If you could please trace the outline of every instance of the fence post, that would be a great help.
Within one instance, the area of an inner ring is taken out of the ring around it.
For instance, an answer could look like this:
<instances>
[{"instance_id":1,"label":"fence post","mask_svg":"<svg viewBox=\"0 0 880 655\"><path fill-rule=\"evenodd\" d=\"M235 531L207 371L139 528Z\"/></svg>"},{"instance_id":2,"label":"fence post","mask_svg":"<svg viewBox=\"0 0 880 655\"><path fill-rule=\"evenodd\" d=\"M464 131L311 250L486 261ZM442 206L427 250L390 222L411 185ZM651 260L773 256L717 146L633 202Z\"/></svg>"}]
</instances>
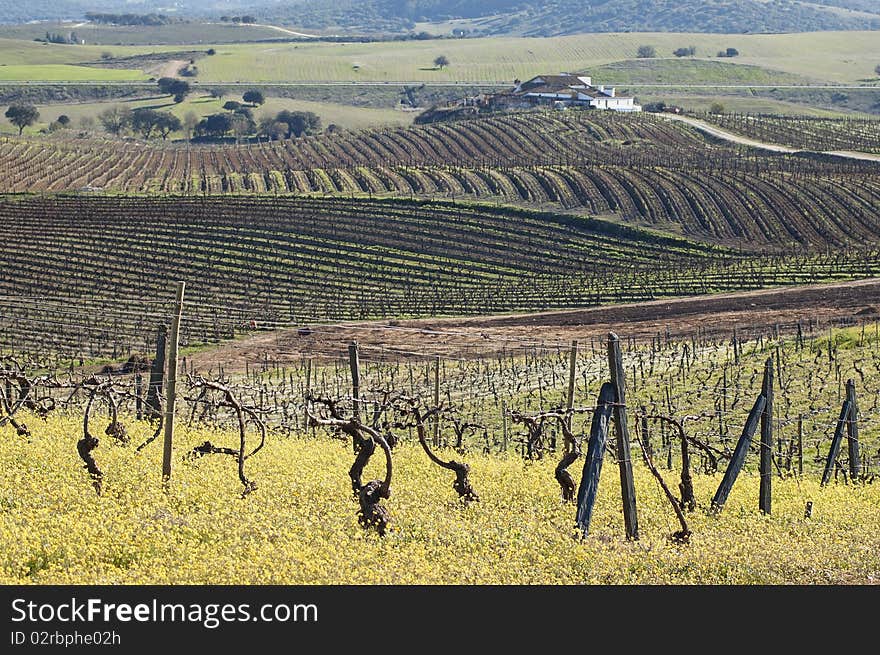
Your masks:
<instances>
[{"instance_id":1,"label":"fence post","mask_svg":"<svg viewBox=\"0 0 880 655\"><path fill-rule=\"evenodd\" d=\"M307 410L308 406L308 399L311 394L312 358L308 358L306 362L305 379L305 401L304 406ZM304 430L308 431L310 422L309 419L308 412L309 411L304 411Z\"/></svg>"},{"instance_id":2,"label":"fence post","mask_svg":"<svg viewBox=\"0 0 880 655\"><path fill-rule=\"evenodd\" d=\"M830 480L831 475L834 470L842 439L852 407L848 399L843 404L829 451L821 483L822 486L826 485Z\"/></svg>"},{"instance_id":3,"label":"fence post","mask_svg":"<svg viewBox=\"0 0 880 655\"><path fill-rule=\"evenodd\" d=\"M847 400L850 404L850 412L847 426L850 476L853 481L858 480L861 468L859 440L858 413L858 407L854 379L849 379L846 384Z\"/></svg>"},{"instance_id":4,"label":"fence post","mask_svg":"<svg viewBox=\"0 0 880 655\"><path fill-rule=\"evenodd\" d=\"M619 339L613 331L608 334L608 358L612 384L615 390L615 402L613 414L617 440L617 456L619 465L624 519L626 530L627 538L637 540L639 536L635 493L633 477L626 409L625 384L625 376Z\"/></svg>"},{"instance_id":5,"label":"fence post","mask_svg":"<svg viewBox=\"0 0 880 655\"><path fill-rule=\"evenodd\" d=\"M759 510L766 514L771 514L772 492L771 488L773 467L773 358L769 357L766 361L762 389L762 394L765 399L765 405L761 417L760 469Z\"/></svg>"},{"instance_id":6,"label":"fence post","mask_svg":"<svg viewBox=\"0 0 880 655\"><path fill-rule=\"evenodd\" d=\"M744 463L752 439L758 427L759 421L765 409L766 399L761 394L756 401L749 415L740 438L736 446L721 483L711 503L712 512L719 512L723 507Z\"/></svg>"},{"instance_id":7,"label":"fence post","mask_svg":"<svg viewBox=\"0 0 880 655\"><path fill-rule=\"evenodd\" d=\"M507 453L508 447L508 432L507 411L506 402L502 400L502 444L503 452Z\"/></svg>"},{"instance_id":8,"label":"fence post","mask_svg":"<svg viewBox=\"0 0 880 655\"><path fill-rule=\"evenodd\" d=\"M566 418L568 428L571 429L573 417L571 411L574 406L574 399L576 380L577 359L578 351L578 340L572 340L571 345L569 364L569 375L566 407L569 412ZM568 448L568 444L566 441L566 448Z\"/></svg>"},{"instance_id":9,"label":"fence post","mask_svg":"<svg viewBox=\"0 0 880 655\"><path fill-rule=\"evenodd\" d=\"M168 358L166 388L166 397L162 475L166 482L171 476L171 459L173 442L178 360L179 335L185 286L185 282L180 280L177 284L175 311L172 321L171 330L168 347Z\"/></svg>"},{"instance_id":10,"label":"fence post","mask_svg":"<svg viewBox=\"0 0 880 655\"><path fill-rule=\"evenodd\" d=\"M147 392L146 400L147 410L146 414L148 419L152 420L160 418L161 412L161 404L159 397L163 389L163 377L165 369L166 359L167 326L163 324L157 329L156 355L151 367L150 376Z\"/></svg>"},{"instance_id":11,"label":"fence post","mask_svg":"<svg viewBox=\"0 0 880 655\"><path fill-rule=\"evenodd\" d=\"M587 452L577 496L576 526L583 536L587 536L597 493L600 474L604 456L615 395L614 385L610 383L604 383L601 388L597 402L596 410L593 414Z\"/></svg>"},{"instance_id":12,"label":"fence post","mask_svg":"<svg viewBox=\"0 0 880 655\"><path fill-rule=\"evenodd\" d=\"M803 415L799 415L798 420L798 468L799 476L803 477Z\"/></svg>"},{"instance_id":13,"label":"fence post","mask_svg":"<svg viewBox=\"0 0 880 655\"><path fill-rule=\"evenodd\" d=\"M140 372L135 373L135 396L136 420L141 421L143 418L143 378Z\"/></svg>"},{"instance_id":14,"label":"fence post","mask_svg":"<svg viewBox=\"0 0 880 655\"><path fill-rule=\"evenodd\" d=\"M349 361L352 380L353 410L353 414L356 419L360 420L360 400L359 396L360 386L359 357L358 346L358 342L354 341L348 346L349 356Z\"/></svg>"},{"instance_id":15,"label":"fence post","mask_svg":"<svg viewBox=\"0 0 880 655\"><path fill-rule=\"evenodd\" d=\"M441 360L440 356L435 357L434 378L434 407L439 407L440 403L440 368ZM439 413L434 416L433 435L433 441L432 445L435 447L439 447L439 437L440 417Z\"/></svg>"}]
</instances>

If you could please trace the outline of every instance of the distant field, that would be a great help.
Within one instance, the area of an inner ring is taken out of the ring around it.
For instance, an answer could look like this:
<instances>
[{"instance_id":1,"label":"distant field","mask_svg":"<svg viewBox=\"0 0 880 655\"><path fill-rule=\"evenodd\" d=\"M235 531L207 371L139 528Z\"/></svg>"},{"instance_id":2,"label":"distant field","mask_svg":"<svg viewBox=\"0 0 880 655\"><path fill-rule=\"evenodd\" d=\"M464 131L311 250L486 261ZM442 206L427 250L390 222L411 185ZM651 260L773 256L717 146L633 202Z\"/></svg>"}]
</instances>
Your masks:
<instances>
[{"instance_id":1,"label":"distant field","mask_svg":"<svg viewBox=\"0 0 880 655\"><path fill-rule=\"evenodd\" d=\"M0 25L0 38L7 38L31 40L44 37L47 31L67 36L71 32L75 32L78 39L86 41L86 45L163 45L240 42L270 39L285 38L284 34L274 29L260 26L194 22L190 23L177 23L160 26L114 26L68 22L66 23L41 23L20 25Z\"/></svg>"},{"instance_id":2,"label":"distant field","mask_svg":"<svg viewBox=\"0 0 880 655\"><path fill-rule=\"evenodd\" d=\"M765 85L785 84L800 85L815 83L815 79L795 74L769 70L760 66L729 63L724 60L711 60L688 58L677 58L673 59L645 59L627 60L586 69L596 83L605 83L617 85L632 84L670 84L674 83L691 84L713 84L736 85L744 84Z\"/></svg>"},{"instance_id":3,"label":"distant field","mask_svg":"<svg viewBox=\"0 0 880 655\"><path fill-rule=\"evenodd\" d=\"M148 75L141 70L100 68L65 64L41 64L37 65L0 65L0 80L7 81L138 81L147 79Z\"/></svg>"},{"instance_id":4,"label":"distant field","mask_svg":"<svg viewBox=\"0 0 880 655\"><path fill-rule=\"evenodd\" d=\"M772 79L777 71L811 80L850 84L878 79L873 69L880 60L877 32L823 32L806 34L740 35L655 33L594 34L547 38L493 38L363 43L334 43L324 42L286 43L214 44L218 54L199 61L199 82L370 81L476 82L524 80L538 73L581 70L635 58L639 45L654 45L659 58L667 58L670 63L654 63L659 66L671 66L673 49L694 45L698 58L714 58L717 51L733 47L741 52L734 62L726 60L716 62L758 66L772 71L764 74ZM105 49L118 57L178 49L180 46L66 46L0 39L0 60L10 64L78 63L98 60ZM433 60L444 54L452 64L442 70L434 69ZM710 69L705 66L695 72L705 76ZM756 72L750 71L748 83L754 83Z\"/></svg>"},{"instance_id":5,"label":"distant field","mask_svg":"<svg viewBox=\"0 0 880 655\"><path fill-rule=\"evenodd\" d=\"M202 95L189 97L183 102L175 105L168 96L158 96L103 102L38 105L40 116L39 122L25 130L25 134L37 134L63 114L71 118L74 133L82 127L82 118L96 118L103 110L116 105L133 109L147 107L163 111L169 111L182 119L190 112L194 112L199 118L222 111L222 105L229 100L241 100L240 95L231 94L218 99ZM269 97L264 105L253 110L256 120L265 115L274 114L284 109L291 110L311 111L319 115L324 126L335 124L345 129L354 130L387 126L401 127L411 124L416 113L395 110L357 107L331 103L315 102L279 97ZM18 130L4 118L0 118L0 133L17 134ZM171 138L183 136L172 133ZM100 131L100 126L95 126L95 130Z\"/></svg>"}]
</instances>

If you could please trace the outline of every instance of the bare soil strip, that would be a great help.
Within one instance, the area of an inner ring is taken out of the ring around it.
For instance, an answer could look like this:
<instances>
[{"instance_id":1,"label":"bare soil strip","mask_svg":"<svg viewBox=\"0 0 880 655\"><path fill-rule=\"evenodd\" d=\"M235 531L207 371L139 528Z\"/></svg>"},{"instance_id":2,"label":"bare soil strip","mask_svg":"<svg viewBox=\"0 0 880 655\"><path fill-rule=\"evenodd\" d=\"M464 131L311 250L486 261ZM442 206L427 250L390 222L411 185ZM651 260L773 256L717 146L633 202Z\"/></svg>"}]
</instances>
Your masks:
<instances>
[{"instance_id":1,"label":"bare soil strip","mask_svg":"<svg viewBox=\"0 0 880 655\"><path fill-rule=\"evenodd\" d=\"M778 324L784 329L801 321L806 331L808 324L827 326L830 322L854 317L872 322L880 318L880 277L848 282L719 294L572 310L493 316L358 322L333 325L304 325L300 328L260 332L189 356L187 364L206 371L221 364L226 372L245 370L245 361L252 365L262 362L294 363L305 357L336 359L346 354L348 343L358 341L363 359L369 361L394 361L407 359L484 357L503 352L518 352L536 347L565 347L574 338L585 344L596 343L613 330L623 339L633 338L644 340L657 336L689 337L698 333L720 336L732 335L735 326L745 332Z\"/></svg>"}]
</instances>

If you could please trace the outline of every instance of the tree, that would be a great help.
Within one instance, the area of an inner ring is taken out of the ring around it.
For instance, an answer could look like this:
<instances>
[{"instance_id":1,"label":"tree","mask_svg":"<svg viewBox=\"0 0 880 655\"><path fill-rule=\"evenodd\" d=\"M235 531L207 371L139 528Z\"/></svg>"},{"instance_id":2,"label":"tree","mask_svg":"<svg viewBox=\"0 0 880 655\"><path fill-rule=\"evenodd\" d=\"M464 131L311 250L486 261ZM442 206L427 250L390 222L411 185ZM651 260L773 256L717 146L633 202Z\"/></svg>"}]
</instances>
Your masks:
<instances>
[{"instance_id":1,"label":"tree","mask_svg":"<svg viewBox=\"0 0 880 655\"><path fill-rule=\"evenodd\" d=\"M216 50L213 48L209 48L206 52L207 55L212 56L216 54Z\"/></svg>"},{"instance_id":2,"label":"tree","mask_svg":"<svg viewBox=\"0 0 880 655\"><path fill-rule=\"evenodd\" d=\"M721 103L715 102L710 105L708 110L710 114L720 114L724 113L724 107Z\"/></svg>"},{"instance_id":3,"label":"tree","mask_svg":"<svg viewBox=\"0 0 880 655\"><path fill-rule=\"evenodd\" d=\"M879 64L875 67L874 71L879 77L880 75L880 64Z\"/></svg>"},{"instance_id":4,"label":"tree","mask_svg":"<svg viewBox=\"0 0 880 655\"><path fill-rule=\"evenodd\" d=\"M118 136L129 126L132 112L129 109L116 105L105 110L98 115L98 119L105 130L110 133Z\"/></svg>"},{"instance_id":5,"label":"tree","mask_svg":"<svg viewBox=\"0 0 880 655\"><path fill-rule=\"evenodd\" d=\"M446 66L447 66L451 63L445 55L441 55L436 57L433 62L436 67L442 70Z\"/></svg>"},{"instance_id":6,"label":"tree","mask_svg":"<svg viewBox=\"0 0 880 655\"><path fill-rule=\"evenodd\" d=\"M231 111L235 111L239 109L242 105L236 101L230 100L225 103L222 107L224 110Z\"/></svg>"},{"instance_id":7,"label":"tree","mask_svg":"<svg viewBox=\"0 0 880 655\"><path fill-rule=\"evenodd\" d=\"M652 58L656 57L656 51L654 47L649 45L640 45L637 50L637 58Z\"/></svg>"},{"instance_id":8,"label":"tree","mask_svg":"<svg viewBox=\"0 0 880 655\"><path fill-rule=\"evenodd\" d=\"M208 115L198 123L195 129L196 135L218 138L225 136L228 131L232 128L232 119L230 114L222 113Z\"/></svg>"},{"instance_id":9,"label":"tree","mask_svg":"<svg viewBox=\"0 0 880 655\"><path fill-rule=\"evenodd\" d=\"M284 138L288 131L288 127L287 124L280 122L274 117L270 116L265 116L260 119L258 133L260 136L264 136L271 140L276 140Z\"/></svg>"},{"instance_id":10,"label":"tree","mask_svg":"<svg viewBox=\"0 0 880 655\"><path fill-rule=\"evenodd\" d=\"M171 77L163 77L158 80L157 84L161 93L173 96L175 104L182 102L192 89L188 82Z\"/></svg>"},{"instance_id":11,"label":"tree","mask_svg":"<svg viewBox=\"0 0 880 655\"><path fill-rule=\"evenodd\" d=\"M676 49L673 53L676 57L693 56L695 55L695 46L691 46L687 47L683 47Z\"/></svg>"},{"instance_id":12,"label":"tree","mask_svg":"<svg viewBox=\"0 0 880 655\"><path fill-rule=\"evenodd\" d=\"M244 93L242 97L245 102L249 103L254 106L260 105L264 104L265 100L264 95L258 90L249 90Z\"/></svg>"},{"instance_id":13,"label":"tree","mask_svg":"<svg viewBox=\"0 0 880 655\"><path fill-rule=\"evenodd\" d=\"M305 134L312 134L320 131L320 117L312 112L282 110L277 115L275 120L288 126L286 137L289 138L293 136L299 137Z\"/></svg>"},{"instance_id":14,"label":"tree","mask_svg":"<svg viewBox=\"0 0 880 655\"><path fill-rule=\"evenodd\" d=\"M183 126L182 122L174 115L169 112L159 112L155 127L165 141L170 133L182 130Z\"/></svg>"},{"instance_id":15,"label":"tree","mask_svg":"<svg viewBox=\"0 0 880 655\"><path fill-rule=\"evenodd\" d=\"M40 115L35 105L24 103L14 103L8 107L4 115L9 119L11 123L19 128L19 135L21 135L24 128L33 124L38 120Z\"/></svg>"},{"instance_id":16,"label":"tree","mask_svg":"<svg viewBox=\"0 0 880 655\"><path fill-rule=\"evenodd\" d=\"M133 111L131 115L130 127L133 131L137 132L145 139L149 139L153 132L156 128L160 120L161 113L155 110L146 108L140 108Z\"/></svg>"},{"instance_id":17,"label":"tree","mask_svg":"<svg viewBox=\"0 0 880 655\"><path fill-rule=\"evenodd\" d=\"M66 127L70 124L71 120L68 115L62 114L57 119L57 121L61 126Z\"/></svg>"},{"instance_id":18,"label":"tree","mask_svg":"<svg viewBox=\"0 0 880 655\"><path fill-rule=\"evenodd\" d=\"M739 51L735 48L729 47L726 50L726 56L729 57L734 57L739 55Z\"/></svg>"}]
</instances>

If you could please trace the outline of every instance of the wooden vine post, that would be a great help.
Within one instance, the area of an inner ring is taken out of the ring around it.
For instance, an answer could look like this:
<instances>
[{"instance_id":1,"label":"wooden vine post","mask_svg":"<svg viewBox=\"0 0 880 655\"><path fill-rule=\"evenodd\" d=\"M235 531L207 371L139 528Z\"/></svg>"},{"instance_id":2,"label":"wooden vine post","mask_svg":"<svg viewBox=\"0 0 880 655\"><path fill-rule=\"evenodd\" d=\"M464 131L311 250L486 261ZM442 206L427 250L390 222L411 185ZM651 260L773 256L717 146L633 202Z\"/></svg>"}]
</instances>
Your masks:
<instances>
[{"instance_id":1,"label":"wooden vine post","mask_svg":"<svg viewBox=\"0 0 880 655\"><path fill-rule=\"evenodd\" d=\"M574 398L576 382L577 357L578 353L578 340L572 340L571 345L569 364L569 372L568 387L566 403L566 407L569 413L566 420L569 431L571 428L573 417L571 411L574 406Z\"/></svg>"},{"instance_id":2,"label":"wooden vine post","mask_svg":"<svg viewBox=\"0 0 880 655\"><path fill-rule=\"evenodd\" d=\"M846 385L846 398L850 405L850 411L847 424L848 440L849 467L851 480L858 480L861 473L861 462L859 442L858 409L854 379L848 379Z\"/></svg>"},{"instance_id":3,"label":"wooden vine post","mask_svg":"<svg viewBox=\"0 0 880 655\"><path fill-rule=\"evenodd\" d=\"M434 388L433 399L434 407L439 407L440 403L440 371L441 359L438 355L435 359L434 374ZM440 418L439 413L434 417L433 424L432 446L436 447L440 446L439 430L440 426Z\"/></svg>"},{"instance_id":4,"label":"wooden vine post","mask_svg":"<svg viewBox=\"0 0 880 655\"><path fill-rule=\"evenodd\" d=\"M759 421L763 414L766 404L766 400L762 393L757 399L749 415L740 438L735 448L727 469L711 504L712 512L719 512L723 507L744 463L752 439L758 428Z\"/></svg>"},{"instance_id":5,"label":"wooden vine post","mask_svg":"<svg viewBox=\"0 0 880 655\"><path fill-rule=\"evenodd\" d=\"M765 514L770 514L772 497L771 489L773 462L773 358L766 359L762 389L762 395L765 399L765 403L761 418L760 467L759 510Z\"/></svg>"},{"instance_id":6,"label":"wooden vine post","mask_svg":"<svg viewBox=\"0 0 880 655\"><path fill-rule=\"evenodd\" d=\"M353 412L354 417L359 420L360 416L360 380L359 361L358 342L354 341L348 346L350 368L352 380Z\"/></svg>"},{"instance_id":7,"label":"wooden vine post","mask_svg":"<svg viewBox=\"0 0 880 655\"><path fill-rule=\"evenodd\" d=\"M601 387L596 408L593 414L587 452L577 496L576 526L582 536L588 536L589 528L597 494L599 479L601 471L615 396L614 386L607 382Z\"/></svg>"},{"instance_id":8,"label":"wooden vine post","mask_svg":"<svg viewBox=\"0 0 880 655\"><path fill-rule=\"evenodd\" d=\"M638 523L632 465L630 451L630 437L627 422L625 388L625 376L619 339L613 331L608 334L608 358L612 384L615 391L615 402L613 413L616 435L617 447L616 452L619 465L624 519L627 538L635 540L639 539L638 530Z\"/></svg>"},{"instance_id":9,"label":"wooden vine post","mask_svg":"<svg viewBox=\"0 0 880 655\"><path fill-rule=\"evenodd\" d=\"M146 417L151 420L160 418L162 412L159 397L163 390L163 377L165 369L166 359L166 348L168 328L166 325L160 325L157 332L156 351L156 356L152 363L146 397L146 407L147 405Z\"/></svg>"},{"instance_id":10,"label":"wooden vine post","mask_svg":"<svg viewBox=\"0 0 880 655\"><path fill-rule=\"evenodd\" d=\"M178 362L179 334L185 287L185 282L180 280L177 284L177 290L174 315L172 319L171 331L168 343L168 355L166 381L166 399L164 428L165 428L163 453L162 476L165 481L170 479L172 470L171 462L174 428L174 424Z\"/></svg>"},{"instance_id":11,"label":"wooden vine post","mask_svg":"<svg viewBox=\"0 0 880 655\"><path fill-rule=\"evenodd\" d=\"M822 487L830 481L831 476L834 471L842 440L845 431L847 427L849 417L852 410L852 406L848 398L843 404L829 451L821 483Z\"/></svg>"}]
</instances>

